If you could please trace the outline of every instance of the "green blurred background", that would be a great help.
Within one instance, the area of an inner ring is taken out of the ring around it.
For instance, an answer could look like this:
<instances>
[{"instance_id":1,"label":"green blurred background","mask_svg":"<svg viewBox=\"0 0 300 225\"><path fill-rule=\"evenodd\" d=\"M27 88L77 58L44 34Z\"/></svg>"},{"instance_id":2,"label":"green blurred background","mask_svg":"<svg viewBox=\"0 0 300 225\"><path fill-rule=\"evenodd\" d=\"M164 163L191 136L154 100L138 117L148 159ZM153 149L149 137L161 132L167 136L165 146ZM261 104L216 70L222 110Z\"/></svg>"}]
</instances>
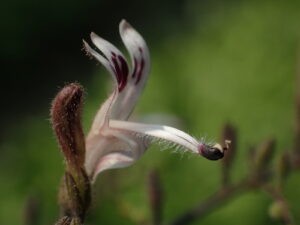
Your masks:
<instances>
[{"instance_id":1,"label":"green blurred background","mask_svg":"<svg viewBox=\"0 0 300 225\"><path fill-rule=\"evenodd\" d=\"M2 97L0 140L0 225L24 224L24 208L29 199L36 199L39 208L36 224L51 224L58 218L57 193L60 180L63 173L63 161L52 132L49 120L49 109L51 100L59 89L67 83L77 81L85 87L87 93L84 114L84 129L88 130L97 109L109 92L108 83L110 78L106 71L93 60L89 60L81 50L83 38L88 40L90 31L94 31L124 50L118 32L118 24L122 18L127 19L144 37L149 45L152 62L151 76L134 114L138 120L144 115L176 115L180 120L180 127L199 138L205 136L210 140L218 140L222 126L229 121L238 128L238 154L233 170L234 180L238 180L247 174L247 151L250 145L258 143L272 135L277 141L275 160L279 153L293 147L295 107L296 77L300 38L300 1L294 0L281 1L273 0L260 1L182 0L123 1L95 0L88 1L70 0L55 1L14 0L1 3L1 52L2 72L0 93ZM159 171L165 196L163 217L165 221L170 221L217 190L220 184L220 162L213 162L187 154L172 154L172 150L161 151L158 146L154 146L134 165L125 169L107 171L100 176L95 188L93 207L89 214L88 224L147 224L151 217L147 193L147 176L154 167ZM225 206L193 224L278 224L269 218L267 210L272 201L261 192L251 192L236 198ZM299 221L300 175L295 173L288 179L285 192L297 221Z\"/></svg>"}]
</instances>

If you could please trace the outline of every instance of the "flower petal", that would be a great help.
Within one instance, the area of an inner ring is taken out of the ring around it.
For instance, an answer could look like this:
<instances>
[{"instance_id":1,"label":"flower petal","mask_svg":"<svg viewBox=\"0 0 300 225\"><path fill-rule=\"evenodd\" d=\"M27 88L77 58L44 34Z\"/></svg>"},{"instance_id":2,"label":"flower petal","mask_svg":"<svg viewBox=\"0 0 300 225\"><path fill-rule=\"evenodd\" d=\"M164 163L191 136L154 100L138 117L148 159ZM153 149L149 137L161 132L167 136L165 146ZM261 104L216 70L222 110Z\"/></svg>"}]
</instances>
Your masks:
<instances>
[{"instance_id":1,"label":"flower petal","mask_svg":"<svg viewBox=\"0 0 300 225\"><path fill-rule=\"evenodd\" d=\"M175 128L167 126L159 125L153 125L137 123L125 121L111 120L109 122L109 126L113 129L135 133L142 136L148 136L153 138L160 139L176 144L185 148L193 152L201 155L211 160L216 160L222 158L224 154L223 148L218 144L212 146L201 142L192 137L186 133Z\"/></svg>"},{"instance_id":2,"label":"flower petal","mask_svg":"<svg viewBox=\"0 0 300 225\"><path fill-rule=\"evenodd\" d=\"M128 64L125 58L121 52L113 45L109 42L100 37L94 33L92 31L91 35L91 39L92 41L95 45L104 55L110 63L111 66L115 73L118 84L119 92L121 92L126 85L129 71Z\"/></svg>"},{"instance_id":3,"label":"flower petal","mask_svg":"<svg viewBox=\"0 0 300 225\"><path fill-rule=\"evenodd\" d=\"M128 79L128 84L122 94L118 99L116 104L118 109L115 109L116 118L121 120L128 119L136 104L141 92L144 87L148 77L150 68L150 58L148 48L145 41L142 37L129 23L124 20L122 20L119 27L121 37L130 55L132 63L132 70L131 74Z\"/></svg>"},{"instance_id":4,"label":"flower petal","mask_svg":"<svg viewBox=\"0 0 300 225\"><path fill-rule=\"evenodd\" d=\"M95 117L90 130L87 136L87 139L95 135L97 135L101 132L101 128L103 128L105 124L108 128L109 115L112 105L113 105L117 94L116 91L114 91L103 104L102 104ZM87 151L89 150L88 148Z\"/></svg>"},{"instance_id":5,"label":"flower petal","mask_svg":"<svg viewBox=\"0 0 300 225\"><path fill-rule=\"evenodd\" d=\"M116 81L117 82L115 74L115 72L112 67L110 61L108 60L96 51L90 47L90 45L84 40L83 39L84 47L84 48L87 54L95 58L96 59L106 68Z\"/></svg>"},{"instance_id":6,"label":"flower petal","mask_svg":"<svg viewBox=\"0 0 300 225\"><path fill-rule=\"evenodd\" d=\"M132 59L133 69L129 77L129 71L126 59L120 51L112 44L93 33L91 33L91 38L94 45L104 54L102 55L94 50L84 41L84 46L88 54L89 54L98 60L113 76L117 84L117 88L114 94L114 97L110 97L107 103L101 107L93 123L91 133L99 132L99 130L104 123L105 117L119 120L128 119L128 118L133 110L140 94L143 89L149 73L150 63L149 52L146 43L139 33L134 29L124 20L120 22L120 35L129 52ZM103 106L107 105L111 106L108 108Z\"/></svg>"},{"instance_id":7,"label":"flower petal","mask_svg":"<svg viewBox=\"0 0 300 225\"><path fill-rule=\"evenodd\" d=\"M93 175L92 181L95 181L98 174L106 170L111 169L122 168L127 167L131 165L135 162L134 158L129 154L127 155L126 153L128 152L125 152L121 150L121 151L112 152L108 154L101 157L96 166Z\"/></svg>"},{"instance_id":8,"label":"flower petal","mask_svg":"<svg viewBox=\"0 0 300 225\"><path fill-rule=\"evenodd\" d=\"M97 135L93 135L90 139L87 139L87 149L90 149L86 153L86 161L85 166L88 174L94 181L98 174L103 171L109 169L117 168L121 168L129 166L139 159L143 155L146 150L148 146L144 141L130 134L120 131L114 130L109 128L105 128L103 132Z\"/></svg>"}]
</instances>

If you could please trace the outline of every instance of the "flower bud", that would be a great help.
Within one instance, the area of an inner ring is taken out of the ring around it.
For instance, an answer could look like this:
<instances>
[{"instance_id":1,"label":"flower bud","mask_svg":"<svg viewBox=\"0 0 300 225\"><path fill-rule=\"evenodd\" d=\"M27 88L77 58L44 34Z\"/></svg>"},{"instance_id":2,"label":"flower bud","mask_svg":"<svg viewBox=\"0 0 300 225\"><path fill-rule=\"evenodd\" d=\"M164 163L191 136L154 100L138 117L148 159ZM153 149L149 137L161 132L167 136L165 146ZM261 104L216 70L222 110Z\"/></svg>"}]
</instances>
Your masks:
<instances>
[{"instance_id":1,"label":"flower bud","mask_svg":"<svg viewBox=\"0 0 300 225\"><path fill-rule=\"evenodd\" d=\"M227 147L227 151L222 161L222 181L223 185L227 185L230 181L230 170L232 166L232 162L234 161L236 149L237 135L236 130L232 125L228 124L226 124L223 129L222 134L222 138L221 142L225 144L225 146L229 144L230 144L230 148ZM230 141L230 142L228 141L229 139Z\"/></svg>"},{"instance_id":2,"label":"flower bud","mask_svg":"<svg viewBox=\"0 0 300 225\"><path fill-rule=\"evenodd\" d=\"M51 114L52 125L58 140L60 146L68 165L72 167L82 167L84 163L85 155L85 140L81 125L81 114L83 102L83 90L81 86L77 84L73 83L63 88L56 96L52 103Z\"/></svg>"},{"instance_id":3,"label":"flower bud","mask_svg":"<svg viewBox=\"0 0 300 225\"><path fill-rule=\"evenodd\" d=\"M281 220L283 216L284 206L282 202L280 201L276 201L272 203L269 209L269 213L270 217L276 220Z\"/></svg>"},{"instance_id":4,"label":"flower bud","mask_svg":"<svg viewBox=\"0 0 300 225\"><path fill-rule=\"evenodd\" d=\"M254 165L257 172L264 170L268 167L268 165L272 158L273 152L274 154L275 144L275 140L271 138L266 140L260 145L258 147L255 151L254 160Z\"/></svg>"},{"instance_id":5,"label":"flower bud","mask_svg":"<svg viewBox=\"0 0 300 225\"><path fill-rule=\"evenodd\" d=\"M163 197L161 185L159 177L158 171L155 170L150 173L148 182L149 194L150 205L152 210L153 224L157 225L161 223L162 211L162 205Z\"/></svg>"},{"instance_id":6,"label":"flower bud","mask_svg":"<svg viewBox=\"0 0 300 225\"><path fill-rule=\"evenodd\" d=\"M225 155L222 161L223 166L226 167L231 167L231 165L235 157L236 149L237 137L237 133L235 127L234 127L230 124L226 124L223 129L222 136L222 143L225 143L225 146L228 142L229 139L230 141L230 150L228 147L228 150Z\"/></svg>"},{"instance_id":7,"label":"flower bud","mask_svg":"<svg viewBox=\"0 0 300 225\"><path fill-rule=\"evenodd\" d=\"M283 184L284 181L291 169L290 160L290 154L287 152L281 155L277 164L276 170L278 181L279 188L282 188Z\"/></svg>"}]
</instances>

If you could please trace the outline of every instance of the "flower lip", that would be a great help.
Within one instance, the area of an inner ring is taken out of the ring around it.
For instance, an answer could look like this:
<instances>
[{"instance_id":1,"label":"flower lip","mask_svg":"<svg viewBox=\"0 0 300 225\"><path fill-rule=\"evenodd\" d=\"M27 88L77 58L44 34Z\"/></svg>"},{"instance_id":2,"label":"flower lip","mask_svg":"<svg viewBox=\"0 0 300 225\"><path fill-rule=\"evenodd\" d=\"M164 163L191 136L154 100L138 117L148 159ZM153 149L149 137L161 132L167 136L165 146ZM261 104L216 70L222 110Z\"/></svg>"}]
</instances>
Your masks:
<instances>
[{"instance_id":1,"label":"flower lip","mask_svg":"<svg viewBox=\"0 0 300 225\"><path fill-rule=\"evenodd\" d=\"M218 160L222 158L223 158L224 154L224 149L218 144L214 144L216 145L212 146L205 144L200 144L198 148L198 153L206 158L210 160Z\"/></svg>"}]
</instances>

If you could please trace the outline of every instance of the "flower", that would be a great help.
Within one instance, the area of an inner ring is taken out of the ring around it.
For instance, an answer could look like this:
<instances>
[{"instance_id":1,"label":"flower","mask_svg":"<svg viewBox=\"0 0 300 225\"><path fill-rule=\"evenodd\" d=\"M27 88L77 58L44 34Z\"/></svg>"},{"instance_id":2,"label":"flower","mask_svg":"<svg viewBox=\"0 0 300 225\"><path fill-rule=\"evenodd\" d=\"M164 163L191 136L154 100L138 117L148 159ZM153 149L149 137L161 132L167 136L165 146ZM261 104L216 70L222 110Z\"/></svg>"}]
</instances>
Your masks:
<instances>
[{"instance_id":1,"label":"flower","mask_svg":"<svg viewBox=\"0 0 300 225\"><path fill-rule=\"evenodd\" d=\"M86 139L86 155L85 166L87 173L94 181L99 173L107 169L127 167L137 161L145 152L153 140L162 140L176 144L190 151L201 155L211 160L216 160L222 158L224 154L224 149L219 144L209 145L197 140L186 133L175 128L167 126L129 122L128 119L135 106L148 78L150 66L150 58L148 48L142 36L128 23L123 19L119 26L119 30L122 40L126 47L130 55L132 66L130 69L126 59L122 53L112 44L91 32L91 38L92 42L97 48L99 52L95 50L84 40L84 48L88 54L100 62L108 71L112 76L115 82L115 86L112 93L100 108L94 120Z\"/></svg>"}]
</instances>

